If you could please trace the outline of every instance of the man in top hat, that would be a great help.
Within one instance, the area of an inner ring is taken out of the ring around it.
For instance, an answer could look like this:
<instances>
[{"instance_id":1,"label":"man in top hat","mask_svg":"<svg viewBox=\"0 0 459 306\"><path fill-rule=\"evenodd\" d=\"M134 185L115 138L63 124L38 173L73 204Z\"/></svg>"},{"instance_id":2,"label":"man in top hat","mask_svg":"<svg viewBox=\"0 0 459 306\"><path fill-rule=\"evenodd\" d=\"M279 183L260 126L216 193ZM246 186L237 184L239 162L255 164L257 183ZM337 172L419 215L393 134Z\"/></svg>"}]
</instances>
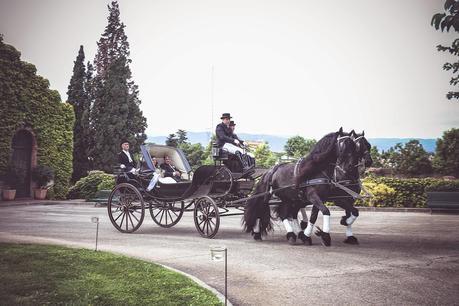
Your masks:
<instances>
[{"instance_id":1,"label":"man in top hat","mask_svg":"<svg viewBox=\"0 0 459 306\"><path fill-rule=\"evenodd\" d=\"M130 145L129 141L125 140L121 140L121 146L122 150L118 155L118 161L120 164L120 168L127 172L135 172L135 170L136 164L132 155L129 151Z\"/></svg>"},{"instance_id":2,"label":"man in top hat","mask_svg":"<svg viewBox=\"0 0 459 306\"><path fill-rule=\"evenodd\" d=\"M245 170L249 168L249 166L246 159L242 157L246 154L241 147L242 143L238 138L233 138L233 131L230 127L231 118L230 113L223 113L221 117L222 123L218 124L216 128L216 134L219 147L222 148L230 153L238 156Z\"/></svg>"},{"instance_id":3,"label":"man in top hat","mask_svg":"<svg viewBox=\"0 0 459 306\"><path fill-rule=\"evenodd\" d=\"M236 125L234 121L232 119L229 124L229 127L231 131L232 137L234 139L238 140L241 145L244 145L244 141L240 140L237 135L234 131L235 131L235 127Z\"/></svg>"}]
</instances>

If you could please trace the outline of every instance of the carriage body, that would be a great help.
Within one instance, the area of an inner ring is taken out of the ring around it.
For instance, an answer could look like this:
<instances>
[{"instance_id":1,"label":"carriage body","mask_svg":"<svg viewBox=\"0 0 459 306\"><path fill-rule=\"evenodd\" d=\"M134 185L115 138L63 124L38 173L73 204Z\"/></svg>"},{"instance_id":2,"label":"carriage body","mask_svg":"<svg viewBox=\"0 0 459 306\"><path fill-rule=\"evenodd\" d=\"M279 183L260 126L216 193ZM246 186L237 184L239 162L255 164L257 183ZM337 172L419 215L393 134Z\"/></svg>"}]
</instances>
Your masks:
<instances>
[{"instance_id":1,"label":"carriage body","mask_svg":"<svg viewBox=\"0 0 459 306\"><path fill-rule=\"evenodd\" d=\"M160 145L141 146L142 154L141 166L137 173L128 173L119 171L116 180L116 185L110 194L107 208L110 219L115 228L121 232L130 233L135 232L141 225L144 219L146 209L148 209L154 222L161 227L172 227L179 222L185 211L192 211L196 228L200 235L207 238L212 238L217 234L220 222L220 216L231 215L228 208L232 207L243 211L244 202L236 201L246 198L254 186L255 178L248 174L233 172L227 167L223 161L216 158L214 165L202 165L193 172L184 154L179 148ZM154 167L151 156L155 156L158 162L162 162L164 155L169 155L174 165L182 174L182 182L170 183L163 181L161 170ZM157 179L156 185L152 190L146 191L154 175Z\"/></svg>"}]
</instances>

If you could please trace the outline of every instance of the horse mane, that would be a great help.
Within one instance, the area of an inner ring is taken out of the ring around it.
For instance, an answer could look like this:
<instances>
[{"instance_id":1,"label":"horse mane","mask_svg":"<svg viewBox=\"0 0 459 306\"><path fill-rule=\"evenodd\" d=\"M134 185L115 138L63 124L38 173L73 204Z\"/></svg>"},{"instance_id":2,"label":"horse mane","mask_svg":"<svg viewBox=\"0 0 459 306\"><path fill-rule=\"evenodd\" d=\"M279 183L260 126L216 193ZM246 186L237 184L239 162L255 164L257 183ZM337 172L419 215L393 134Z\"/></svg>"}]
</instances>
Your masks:
<instances>
[{"instance_id":1,"label":"horse mane","mask_svg":"<svg viewBox=\"0 0 459 306\"><path fill-rule=\"evenodd\" d=\"M334 150L337 139L338 134L334 132L326 135L315 144L311 151L306 158L306 159L311 158L315 161L313 162L319 162L327 158L333 150Z\"/></svg>"}]
</instances>

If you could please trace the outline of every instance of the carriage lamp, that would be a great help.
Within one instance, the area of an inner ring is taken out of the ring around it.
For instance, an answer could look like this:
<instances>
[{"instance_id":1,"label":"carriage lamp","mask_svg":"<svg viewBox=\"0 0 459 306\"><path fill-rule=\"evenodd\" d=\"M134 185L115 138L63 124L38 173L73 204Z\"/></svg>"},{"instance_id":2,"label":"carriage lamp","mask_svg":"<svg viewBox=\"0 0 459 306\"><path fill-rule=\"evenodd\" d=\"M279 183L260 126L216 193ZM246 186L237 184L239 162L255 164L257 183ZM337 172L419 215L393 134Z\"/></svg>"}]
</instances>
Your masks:
<instances>
[{"instance_id":1,"label":"carriage lamp","mask_svg":"<svg viewBox=\"0 0 459 306\"><path fill-rule=\"evenodd\" d=\"M92 223L96 223L97 227L96 225L96 232L95 251L97 251L98 242L98 238L99 222L99 218L97 217L92 217L91 220Z\"/></svg>"},{"instance_id":2,"label":"carriage lamp","mask_svg":"<svg viewBox=\"0 0 459 306\"><path fill-rule=\"evenodd\" d=\"M225 305L227 305L227 248L224 246L210 246L211 258L212 261L223 261L224 258L225 263L224 268L225 266Z\"/></svg>"}]
</instances>

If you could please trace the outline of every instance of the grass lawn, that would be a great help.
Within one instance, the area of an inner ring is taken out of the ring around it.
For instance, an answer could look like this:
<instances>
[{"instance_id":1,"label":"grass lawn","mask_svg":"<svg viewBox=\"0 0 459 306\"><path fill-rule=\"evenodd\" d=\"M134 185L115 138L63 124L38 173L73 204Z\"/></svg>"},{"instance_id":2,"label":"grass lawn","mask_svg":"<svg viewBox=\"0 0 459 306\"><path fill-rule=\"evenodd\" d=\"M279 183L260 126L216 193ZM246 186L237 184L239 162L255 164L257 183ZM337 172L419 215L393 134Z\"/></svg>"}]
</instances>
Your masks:
<instances>
[{"instance_id":1,"label":"grass lawn","mask_svg":"<svg viewBox=\"0 0 459 306\"><path fill-rule=\"evenodd\" d=\"M66 248L55 246L16 244L0 244L0 305L7 305L107 305L221 305L218 299L208 290L201 287L193 281L182 275L151 263L123 256L102 252L95 252L90 250Z\"/></svg>"}]
</instances>

